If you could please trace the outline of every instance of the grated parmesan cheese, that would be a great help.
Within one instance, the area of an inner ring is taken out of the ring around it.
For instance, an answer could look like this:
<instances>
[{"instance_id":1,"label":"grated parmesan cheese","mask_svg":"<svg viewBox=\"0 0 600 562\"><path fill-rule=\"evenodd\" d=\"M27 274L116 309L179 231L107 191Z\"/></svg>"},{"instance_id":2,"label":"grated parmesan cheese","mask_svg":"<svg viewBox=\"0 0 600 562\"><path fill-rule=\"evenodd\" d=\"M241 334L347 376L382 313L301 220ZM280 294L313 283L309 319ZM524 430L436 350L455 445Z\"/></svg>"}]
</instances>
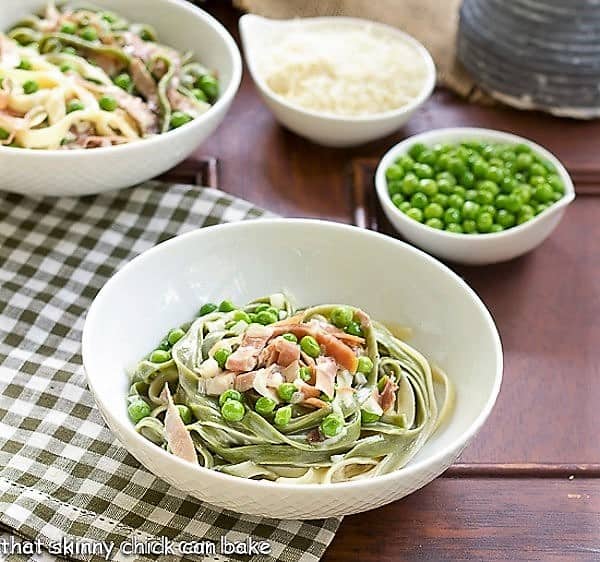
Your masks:
<instances>
[{"instance_id":1,"label":"grated parmesan cheese","mask_svg":"<svg viewBox=\"0 0 600 562\"><path fill-rule=\"evenodd\" d=\"M399 108L407 104L420 94L425 84L428 72L426 62L421 53L415 46L390 32L382 32L380 27L330 24L315 26L298 25L293 31L280 34L263 53L258 69L270 89L290 102L311 110L319 112L353 116L375 114Z\"/></svg>"}]
</instances>

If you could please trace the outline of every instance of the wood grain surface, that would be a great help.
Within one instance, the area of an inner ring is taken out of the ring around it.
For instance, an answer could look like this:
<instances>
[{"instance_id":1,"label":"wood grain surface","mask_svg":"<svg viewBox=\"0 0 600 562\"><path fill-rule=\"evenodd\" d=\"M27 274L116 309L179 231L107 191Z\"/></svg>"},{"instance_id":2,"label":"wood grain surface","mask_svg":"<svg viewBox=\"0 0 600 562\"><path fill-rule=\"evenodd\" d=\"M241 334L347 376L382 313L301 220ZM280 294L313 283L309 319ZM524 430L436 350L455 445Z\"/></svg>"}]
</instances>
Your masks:
<instances>
[{"instance_id":1,"label":"wood grain surface","mask_svg":"<svg viewBox=\"0 0 600 562\"><path fill-rule=\"evenodd\" d=\"M447 91L437 91L404 128L388 138L353 149L334 149L317 146L282 128L263 104L246 70L240 90L221 128L195 154L197 160L217 157L219 161L219 188L284 216L315 217L351 223L362 217L366 226L389 232L387 224L365 207L372 204L371 168L389 147L407 136L436 127L477 126L506 130L529 138L552 150L567 166L575 179L578 197L553 235L538 249L511 262L485 267L451 266L473 286L490 309L498 325L505 350L505 378L498 404L485 427L464 453L460 461L441 478L411 496L373 512L346 517L325 561L563 560L568 561L600 560L600 196L600 122L560 119L535 112L521 112L507 108L470 105ZM201 5L223 22L237 39L237 13L228 2L208 0ZM362 169L362 177L357 184L356 170Z\"/></svg>"}]
</instances>

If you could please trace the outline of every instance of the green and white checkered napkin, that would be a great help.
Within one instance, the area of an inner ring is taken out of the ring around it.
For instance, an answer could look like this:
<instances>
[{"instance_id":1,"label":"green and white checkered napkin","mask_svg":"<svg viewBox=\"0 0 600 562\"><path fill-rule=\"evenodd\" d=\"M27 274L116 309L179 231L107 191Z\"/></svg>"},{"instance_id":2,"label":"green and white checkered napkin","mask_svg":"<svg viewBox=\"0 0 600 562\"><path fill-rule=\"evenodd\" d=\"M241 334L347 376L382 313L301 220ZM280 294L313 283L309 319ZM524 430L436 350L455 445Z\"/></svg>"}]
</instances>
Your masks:
<instances>
[{"instance_id":1,"label":"green and white checkered napkin","mask_svg":"<svg viewBox=\"0 0 600 562\"><path fill-rule=\"evenodd\" d=\"M231 542L251 538L270 541L272 555L260 555L250 560L316 561L321 557L339 525L338 519L311 522L280 521L237 514L209 506L173 488L144 469L117 442L104 423L86 386L79 347L85 314L96 293L117 269L136 255L170 237L200 227L261 216L264 212L214 189L152 182L124 191L80 198L27 198L11 194L0 194L0 525L23 538L38 539L46 545L62 540L114 541L116 545L133 538L142 541L164 536L175 541L213 540L217 545L223 535ZM193 560L249 560L249 556L218 556L185 558ZM116 547L111 559L122 559ZM100 560L96 557L75 556L83 559Z\"/></svg>"}]
</instances>

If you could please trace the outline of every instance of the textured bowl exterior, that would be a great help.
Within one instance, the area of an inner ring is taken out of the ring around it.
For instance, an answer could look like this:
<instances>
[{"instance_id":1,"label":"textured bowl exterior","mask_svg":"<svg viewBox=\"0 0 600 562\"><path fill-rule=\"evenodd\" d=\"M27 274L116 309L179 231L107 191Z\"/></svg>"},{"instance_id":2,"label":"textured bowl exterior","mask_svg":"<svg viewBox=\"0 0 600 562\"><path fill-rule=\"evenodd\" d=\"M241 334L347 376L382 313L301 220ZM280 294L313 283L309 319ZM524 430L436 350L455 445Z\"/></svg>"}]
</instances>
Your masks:
<instances>
[{"instance_id":1,"label":"textured bowl exterior","mask_svg":"<svg viewBox=\"0 0 600 562\"><path fill-rule=\"evenodd\" d=\"M84 150L34 150L0 147L0 189L28 195L74 196L103 192L135 185L165 172L189 156L221 123L237 91L241 77L241 56L232 38L219 22L200 9L180 0L131 0L125 3L114 0L98 0L93 4L120 12L135 21L141 20L155 25L162 41L183 50L191 50L209 67L216 69L222 81L221 95L216 104L203 115L182 127L165 134L119 146ZM38 10L44 3L40 0L24 0L10 3L0 11L0 29L6 29L20 17Z\"/></svg>"},{"instance_id":2,"label":"textured bowl exterior","mask_svg":"<svg viewBox=\"0 0 600 562\"><path fill-rule=\"evenodd\" d=\"M417 109L428 99L435 85L436 73L433 61L427 50L412 37L392 27L371 21L344 17L324 18L305 18L301 20L271 20L248 13L240 18L239 26L247 64L251 75L263 100L281 124L290 130L318 144L335 147L344 147L357 145L377 139L392 133L406 123ZM416 47L427 68L427 78L420 94L412 103L395 110L371 116L350 117L325 115L291 104L270 89L257 71L255 59L264 35L288 26L303 25L321 25L329 21L354 26L367 24L394 34Z\"/></svg>"},{"instance_id":3,"label":"textured bowl exterior","mask_svg":"<svg viewBox=\"0 0 600 562\"><path fill-rule=\"evenodd\" d=\"M239 512L277 518L316 519L370 510L405 496L432 480L451 464L484 423L496 400L502 377L502 348L493 320L474 292L455 274L434 259L404 243L373 232L334 223L299 219L268 219L204 228L169 240L148 251L121 269L101 290L88 312L83 333L82 355L89 386L103 416L120 442L149 470L176 487L204 501ZM411 343L446 370L457 389L454 411L408 465L402 469L373 479L325 485L298 485L241 479L192 465L168 453L136 433L127 415L125 398L129 384L126 373L170 327L188 320L203 302L229 298L239 303L280 290L288 291L301 306L334 301L357 304L381 321L396 321L415 329ZM386 275L378 277L363 264L370 259L374 263L386 263ZM105 349L111 349L110 369L106 364ZM469 344L474 333L478 335L476 348Z\"/></svg>"},{"instance_id":4,"label":"textured bowl exterior","mask_svg":"<svg viewBox=\"0 0 600 562\"><path fill-rule=\"evenodd\" d=\"M377 168L375 180L377 195L386 216L397 231L410 242L438 257L465 264L482 265L509 260L526 253L538 246L549 236L559 223L569 203L573 201L575 194L571 178L565 168L555 156L540 146L526 139L512 134L494 130L473 128L449 128L434 130L410 137L393 147L384 155ZM387 190L385 171L397 158L406 153L413 144L419 142L430 144L449 142L460 142L466 140L478 140L492 142L526 143L554 164L565 186L565 195L562 200L528 222L499 233L480 235L456 234L434 229L409 218L393 204Z\"/></svg>"}]
</instances>

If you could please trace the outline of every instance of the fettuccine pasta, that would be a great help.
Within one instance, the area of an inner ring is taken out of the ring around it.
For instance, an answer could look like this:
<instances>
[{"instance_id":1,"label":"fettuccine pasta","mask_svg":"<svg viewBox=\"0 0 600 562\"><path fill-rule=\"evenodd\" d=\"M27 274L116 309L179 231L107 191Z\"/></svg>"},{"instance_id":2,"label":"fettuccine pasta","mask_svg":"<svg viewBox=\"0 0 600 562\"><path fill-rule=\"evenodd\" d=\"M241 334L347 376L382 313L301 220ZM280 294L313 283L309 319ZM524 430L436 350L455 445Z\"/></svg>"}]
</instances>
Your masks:
<instances>
[{"instance_id":1,"label":"fettuccine pasta","mask_svg":"<svg viewBox=\"0 0 600 562\"><path fill-rule=\"evenodd\" d=\"M164 341L132 370L128 410L138 432L164 449L190 462L238 477L297 483L328 483L375 477L401 468L417 453L447 415L453 403L453 389L445 374L414 349L358 308L345 305L324 305L296 311L287 297L276 294L237 308L228 301L204 305L197 320L169 332ZM434 388L442 398L439 404Z\"/></svg>"},{"instance_id":2,"label":"fettuccine pasta","mask_svg":"<svg viewBox=\"0 0 600 562\"><path fill-rule=\"evenodd\" d=\"M156 34L150 26L130 23L115 13L74 6L62 6L59 10L51 0L42 16L33 15L19 22L6 34L0 32L0 145L23 148L42 149L93 148L127 143L180 127L207 111L218 97L218 81L214 74L192 59L191 53L181 53L157 42Z\"/></svg>"}]
</instances>

